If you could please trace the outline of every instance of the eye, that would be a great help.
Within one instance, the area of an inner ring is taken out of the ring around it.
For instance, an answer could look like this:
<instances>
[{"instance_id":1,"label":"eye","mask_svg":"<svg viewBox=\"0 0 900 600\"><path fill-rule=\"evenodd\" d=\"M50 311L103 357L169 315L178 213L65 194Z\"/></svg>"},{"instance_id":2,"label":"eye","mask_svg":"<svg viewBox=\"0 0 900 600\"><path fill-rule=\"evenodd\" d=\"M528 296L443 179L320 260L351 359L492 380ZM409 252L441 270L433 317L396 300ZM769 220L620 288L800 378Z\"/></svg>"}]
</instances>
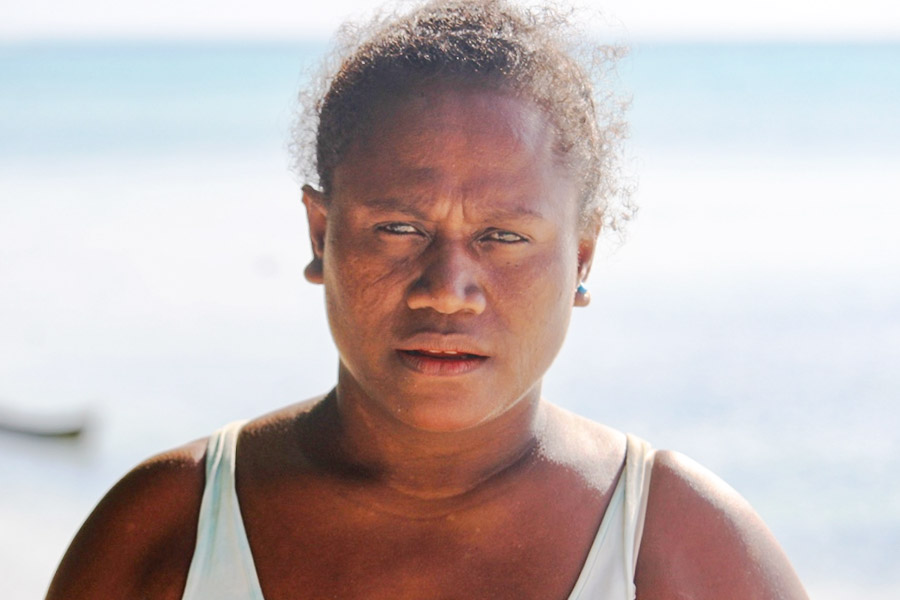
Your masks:
<instances>
[{"instance_id":1,"label":"eye","mask_svg":"<svg viewBox=\"0 0 900 600\"><path fill-rule=\"evenodd\" d=\"M497 242L505 244L514 244L528 241L526 237L509 231L501 230L490 230L482 238L482 240L487 241Z\"/></svg>"},{"instance_id":2,"label":"eye","mask_svg":"<svg viewBox=\"0 0 900 600\"><path fill-rule=\"evenodd\" d=\"M393 222L380 225L376 228L380 231L393 235L415 235L420 234L420 231L414 226L407 223L399 222Z\"/></svg>"}]
</instances>

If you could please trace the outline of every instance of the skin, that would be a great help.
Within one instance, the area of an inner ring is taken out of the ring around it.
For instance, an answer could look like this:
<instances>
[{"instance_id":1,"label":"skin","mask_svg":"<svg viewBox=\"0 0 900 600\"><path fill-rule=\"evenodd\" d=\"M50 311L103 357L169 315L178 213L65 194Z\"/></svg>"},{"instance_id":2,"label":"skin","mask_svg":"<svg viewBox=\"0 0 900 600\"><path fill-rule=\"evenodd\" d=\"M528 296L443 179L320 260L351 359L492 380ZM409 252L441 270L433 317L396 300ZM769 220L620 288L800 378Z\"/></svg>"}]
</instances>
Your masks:
<instances>
[{"instance_id":1,"label":"skin","mask_svg":"<svg viewBox=\"0 0 900 600\"><path fill-rule=\"evenodd\" d=\"M369 138L359 140L336 170L332 196L304 189L314 258L305 275L324 286L330 326L340 355L338 385L330 394L251 421L241 432L236 469L238 497L263 592L268 600L295 597L298 589L308 598L431 598L566 599L576 581L624 464L624 435L555 407L540 399L541 379L561 346L572 307L588 301L574 290L589 272L597 231L580 227L574 181L554 154L552 131L536 106L496 91L434 85L383 103ZM658 452L653 470L646 525L636 576L639 599L806 598L803 589L770 532L741 498L714 476L676 453ZM48 598L180 598L191 559L203 480L203 439L140 465L107 495L76 536L53 581Z\"/></svg>"}]
</instances>

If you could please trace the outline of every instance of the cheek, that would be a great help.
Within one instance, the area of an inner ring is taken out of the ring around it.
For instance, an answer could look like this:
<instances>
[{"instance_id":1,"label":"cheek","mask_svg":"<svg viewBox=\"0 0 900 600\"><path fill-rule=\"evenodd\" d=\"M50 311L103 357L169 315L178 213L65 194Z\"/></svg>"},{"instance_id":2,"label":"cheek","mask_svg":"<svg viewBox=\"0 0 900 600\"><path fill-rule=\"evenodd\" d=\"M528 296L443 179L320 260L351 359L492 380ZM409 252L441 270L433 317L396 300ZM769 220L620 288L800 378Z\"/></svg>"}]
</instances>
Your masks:
<instances>
[{"instance_id":1,"label":"cheek","mask_svg":"<svg viewBox=\"0 0 900 600\"><path fill-rule=\"evenodd\" d=\"M326 300L330 319L333 324L341 324L348 320L361 323L373 320L383 320L385 313L396 310L408 285L409 260L401 257L388 257L372 248L369 242L361 241L358 236L346 235L337 235L330 238L327 244L324 265L324 277Z\"/></svg>"},{"instance_id":2,"label":"cheek","mask_svg":"<svg viewBox=\"0 0 900 600\"><path fill-rule=\"evenodd\" d=\"M568 259L569 254L574 255L574 251L568 253L568 248L557 248L555 252L548 252L545 256L537 257L513 268L504 269L503 282L497 282L495 300L500 314L505 315L507 326L519 336L537 346L547 343L554 345L564 337L570 314L576 276L577 261Z\"/></svg>"}]
</instances>

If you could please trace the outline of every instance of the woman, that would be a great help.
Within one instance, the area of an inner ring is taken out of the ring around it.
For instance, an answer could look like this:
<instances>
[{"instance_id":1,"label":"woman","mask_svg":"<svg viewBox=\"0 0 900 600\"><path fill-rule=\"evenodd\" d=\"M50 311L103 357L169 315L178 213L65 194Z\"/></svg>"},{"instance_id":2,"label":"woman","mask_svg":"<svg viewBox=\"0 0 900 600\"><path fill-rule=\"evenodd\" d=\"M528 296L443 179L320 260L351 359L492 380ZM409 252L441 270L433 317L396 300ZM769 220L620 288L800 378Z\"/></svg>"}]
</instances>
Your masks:
<instances>
[{"instance_id":1,"label":"woman","mask_svg":"<svg viewBox=\"0 0 900 600\"><path fill-rule=\"evenodd\" d=\"M647 443L558 409L540 398L541 380L563 342L572 307L589 304L585 287L599 231L628 213L613 206L615 111L598 116L588 78L562 48L552 21L491 1L430 3L413 14L375 27L343 62L317 106L316 163L320 188L303 187L313 257L305 277L324 286L329 323L340 357L337 386L326 395L224 430L138 466L105 497L78 534L53 580L48 598L77 598L392 598L618 599L623 598L805 598L803 589L776 542L752 509L720 480L674 452L652 452Z\"/></svg>"}]
</instances>

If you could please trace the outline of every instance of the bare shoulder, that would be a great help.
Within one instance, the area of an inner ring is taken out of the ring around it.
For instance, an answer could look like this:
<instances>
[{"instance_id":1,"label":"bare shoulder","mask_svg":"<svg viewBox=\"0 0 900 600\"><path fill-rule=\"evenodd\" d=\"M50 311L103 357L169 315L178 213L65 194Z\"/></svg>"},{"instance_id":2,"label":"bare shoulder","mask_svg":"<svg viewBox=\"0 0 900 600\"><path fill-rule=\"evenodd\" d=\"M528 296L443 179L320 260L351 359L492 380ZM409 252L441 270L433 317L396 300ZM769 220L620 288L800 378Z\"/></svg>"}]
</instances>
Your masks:
<instances>
[{"instance_id":1,"label":"bare shoulder","mask_svg":"<svg viewBox=\"0 0 900 600\"><path fill-rule=\"evenodd\" d=\"M546 413L546 431L549 435L558 436L564 439L566 444L586 450L590 449L592 454L598 453L619 455L618 459L624 459L625 441L626 437L622 432L579 415L561 407L550 403L545 403Z\"/></svg>"},{"instance_id":2,"label":"bare shoulder","mask_svg":"<svg viewBox=\"0 0 900 600\"><path fill-rule=\"evenodd\" d=\"M59 567L48 592L48 600L62 599L148 597L163 599L181 597L195 542L196 526L205 479L204 461L206 440L199 440L145 461L133 469L112 488L93 511L72 542Z\"/></svg>"},{"instance_id":3,"label":"bare shoulder","mask_svg":"<svg viewBox=\"0 0 900 600\"><path fill-rule=\"evenodd\" d=\"M541 436L539 454L550 464L558 468L564 468L578 474L579 478L595 489L612 492L624 464L626 444L626 438L623 433L570 412L560 407L547 403L546 408L546 423Z\"/></svg>"},{"instance_id":4,"label":"bare shoulder","mask_svg":"<svg viewBox=\"0 0 900 600\"><path fill-rule=\"evenodd\" d=\"M637 598L670 599L744 598L751 599L806 599L807 595L783 551L770 531L749 504L733 489L712 473L687 457L673 451L659 451L656 455L651 480L645 525L636 574Z\"/></svg>"}]
</instances>

